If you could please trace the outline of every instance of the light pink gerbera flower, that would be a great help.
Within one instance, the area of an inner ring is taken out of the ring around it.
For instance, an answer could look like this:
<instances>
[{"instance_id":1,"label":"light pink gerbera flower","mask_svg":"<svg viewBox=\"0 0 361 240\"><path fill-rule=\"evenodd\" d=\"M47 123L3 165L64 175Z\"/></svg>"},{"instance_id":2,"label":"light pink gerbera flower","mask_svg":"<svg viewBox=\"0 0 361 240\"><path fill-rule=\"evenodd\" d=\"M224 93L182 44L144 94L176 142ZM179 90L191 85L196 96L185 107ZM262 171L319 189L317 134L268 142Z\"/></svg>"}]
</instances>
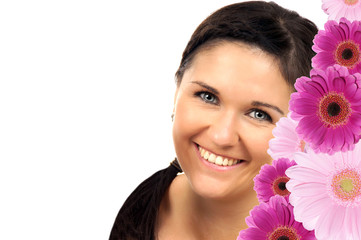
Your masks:
<instances>
[{"instance_id":1,"label":"light pink gerbera flower","mask_svg":"<svg viewBox=\"0 0 361 240\"><path fill-rule=\"evenodd\" d=\"M292 117L299 120L296 130L300 137L316 152L326 152L331 154L336 151L344 151L351 150L360 139L361 129L361 90L358 83L361 79L361 74L357 73L350 75L346 68L336 65L331 67L327 68L326 72L315 69L311 70L311 79L305 77L301 77L301 82L295 85L297 92L291 94L290 107Z\"/></svg>"},{"instance_id":2,"label":"light pink gerbera flower","mask_svg":"<svg viewBox=\"0 0 361 240\"><path fill-rule=\"evenodd\" d=\"M276 126L271 133L275 136L269 142L269 149L267 150L268 154L273 158L271 159L285 158L292 159L294 152L303 152L305 148L305 142L301 140L296 131L296 128L299 122L292 119L291 120L290 113L286 117L282 117L276 124Z\"/></svg>"},{"instance_id":3,"label":"light pink gerbera flower","mask_svg":"<svg viewBox=\"0 0 361 240\"><path fill-rule=\"evenodd\" d=\"M254 179L254 189L260 202L268 202L271 197L277 195L284 196L288 201L288 197L290 193L286 188L286 184L289 179L286 175L285 172L288 168L296 164L295 161L291 161L286 158L281 158L276 160L273 160L272 165L266 164L262 166L260 171L258 175Z\"/></svg>"},{"instance_id":4,"label":"light pink gerbera flower","mask_svg":"<svg viewBox=\"0 0 361 240\"><path fill-rule=\"evenodd\" d=\"M249 228L241 231L237 239L238 240L312 240L316 239L313 231L309 231L304 228L301 223L294 220L293 212L293 208L282 196L273 196L268 203L262 203L251 210L250 216L246 218L246 222Z\"/></svg>"},{"instance_id":5,"label":"light pink gerbera flower","mask_svg":"<svg viewBox=\"0 0 361 240\"><path fill-rule=\"evenodd\" d=\"M287 189L291 192L289 199L290 203L294 206L294 214L297 221L302 222L306 229L310 230L314 229L317 239L337 240L342 239L361 239L361 157L361 145L358 143L353 151L343 152L338 152L333 155L323 154L317 154L313 152L305 153L295 153L295 160L297 165L293 166L286 170L286 174L290 179L286 185Z\"/></svg>"},{"instance_id":6,"label":"light pink gerbera flower","mask_svg":"<svg viewBox=\"0 0 361 240\"><path fill-rule=\"evenodd\" d=\"M324 70L328 67L337 64L348 68L350 73L361 72L361 22L357 21L351 22L344 18L342 18L338 24L336 21L328 21L325 25L325 30L320 30L315 37L312 49L317 53L312 59L312 67Z\"/></svg>"},{"instance_id":7,"label":"light pink gerbera flower","mask_svg":"<svg viewBox=\"0 0 361 240\"><path fill-rule=\"evenodd\" d=\"M323 4L322 5L322 9L323 9L325 13L329 15L329 20L334 20L339 21L342 17L346 17L348 19L352 21L357 20L361 20L361 1L359 0L322 0Z\"/></svg>"}]
</instances>

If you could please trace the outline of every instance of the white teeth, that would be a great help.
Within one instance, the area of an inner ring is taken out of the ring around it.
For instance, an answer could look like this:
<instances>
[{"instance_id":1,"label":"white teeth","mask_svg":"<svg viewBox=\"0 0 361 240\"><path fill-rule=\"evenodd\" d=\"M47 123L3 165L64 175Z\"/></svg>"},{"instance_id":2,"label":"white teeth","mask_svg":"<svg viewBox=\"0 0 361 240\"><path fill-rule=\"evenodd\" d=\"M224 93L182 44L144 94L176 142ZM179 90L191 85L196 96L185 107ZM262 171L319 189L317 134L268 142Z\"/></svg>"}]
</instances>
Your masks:
<instances>
[{"instance_id":1,"label":"white teeth","mask_svg":"<svg viewBox=\"0 0 361 240\"><path fill-rule=\"evenodd\" d=\"M223 158L222 156L218 156L213 153L209 152L208 151L204 149L199 146L198 147L199 151L202 157L203 158L208 161L217 165L224 166L231 166L236 164L240 161L238 161L234 159Z\"/></svg>"},{"instance_id":2,"label":"white teeth","mask_svg":"<svg viewBox=\"0 0 361 240\"><path fill-rule=\"evenodd\" d=\"M223 158L219 156L217 156L216 160L216 164L219 165L223 165Z\"/></svg>"},{"instance_id":3,"label":"white teeth","mask_svg":"<svg viewBox=\"0 0 361 240\"><path fill-rule=\"evenodd\" d=\"M203 155L204 159L208 160L209 156L209 152L208 151L204 151L204 157Z\"/></svg>"},{"instance_id":4,"label":"white teeth","mask_svg":"<svg viewBox=\"0 0 361 240\"><path fill-rule=\"evenodd\" d=\"M228 159L226 157L223 161L223 166L227 166L228 164Z\"/></svg>"},{"instance_id":5,"label":"white teeth","mask_svg":"<svg viewBox=\"0 0 361 240\"><path fill-rule=\"evenodd\" d=\"M208 161L212 163L215 163L216 161L216 157L212 152L209 156Z\"/></svg>"}]
</instances>

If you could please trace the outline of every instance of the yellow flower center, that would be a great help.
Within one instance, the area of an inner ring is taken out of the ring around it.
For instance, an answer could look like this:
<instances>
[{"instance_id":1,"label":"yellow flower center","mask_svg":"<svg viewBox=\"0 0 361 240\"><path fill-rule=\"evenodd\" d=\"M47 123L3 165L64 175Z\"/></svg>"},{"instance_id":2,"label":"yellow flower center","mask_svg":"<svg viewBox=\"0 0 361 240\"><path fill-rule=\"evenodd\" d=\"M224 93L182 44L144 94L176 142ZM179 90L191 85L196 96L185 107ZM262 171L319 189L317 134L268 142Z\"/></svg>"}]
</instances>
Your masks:
<instances>
[{"instance_id":1,"label":"yellow flower center","mask_svg":"<svg viewBox=\"0 0 361 240\"><path fill-rule=\"evenodd\" d=\"M359 1L357 0L344 0L345 4L350 5L354 5Z\"/></svg>"},{"instance_id":2,"label":"yellow flower center","mask_svg":"<svg viewBox=\"0 0 361 240\"><path fill-rule=\"evenodd\" d=\"M340 187L344 192L349 193L354 189L354 185L352 179L349 179L347 178L340 181Z\"/></svg>"},{"instance_id":3,"label":"yellow flower center","mask_svg":"<svg viewBox=\"0 0 361 240\"><path fill-rule=\"evenodd\" d=\"M304 152L306 144L307 143L303 140L300 140L298 144L298 146L297 150L303 152Z\"/></svg>"},{"instance_id":4,"label":"yellow flower center","mask_svg":"<svg viewBox=\"0 0 361 240\"><path fill-rule=\"evenodd\" d=\"M334 194L337 198L343 202L351 202L357 198L361 195L361 177L357 171L353 169L344 169L333 176L331 187Z\"/></svg>"}]
</instances>

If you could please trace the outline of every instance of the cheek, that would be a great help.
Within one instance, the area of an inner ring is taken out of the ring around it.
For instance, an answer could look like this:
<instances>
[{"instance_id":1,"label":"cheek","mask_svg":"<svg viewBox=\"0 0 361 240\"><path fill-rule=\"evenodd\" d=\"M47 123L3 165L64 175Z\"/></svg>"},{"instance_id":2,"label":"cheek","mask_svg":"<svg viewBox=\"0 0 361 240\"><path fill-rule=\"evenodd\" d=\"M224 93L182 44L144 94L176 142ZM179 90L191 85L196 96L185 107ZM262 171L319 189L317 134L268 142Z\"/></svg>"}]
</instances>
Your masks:
<instances>
[{"instance_id":1,"label":"cheek","mask_svg":"<svg viewBox=\"0 0 361 240\"><path fill-rule=\"evenodd\" d=\"M176 105L175 114L173 126L173 136L175 140L179 141L180 139L184 139L188 137L191 137L192 133L194 130L193 129L197 123L194 118L195 118L190 108L187 108L187 104L181 103L180 103Z\"/></svg>"},{"instance_id":2,"label":"cheek","mask_svg":"<svg viewBox=\"0 0 361 240\"><path fill-rule=\"evenodd\" d=\"M188 156L194 151L194 147L193 140L196 135L199 134L201 128L200 126L201 124L197 115L187 102L183 101L178 101L175 110L175 115L173 125L173 140L176 153L180 164L184 171L187 167L187 162L186 162L189 158Z\"/></svg>"},{"instance_id":3,"label":"cheek","mask_svg":"<svg viewBox=\"0 0 361 240\"><path fill-rule=\"evenodd\" d=\"M273 139L272 130L274 128L269 128L265 129L256 129L252 132L255 134L251 134L248 138L247 142L250 150L253 157L256 161L255 162L261 166L262 165L266 163L271 163L272 160L270 156L267 152L267 151L269 147L269 141L272 137Z\"/></svg>"},{"instance_id":4,"label":"cheek","mask_svg":"<svg viewBox=\"0 0 361 240\"><path fill-rule=\"evenodd\" d=\"M175 109L175 115L173 125L173 137L176 139L180 139L184 140L186 139L190 139L201 133L203 129L208 125L209 118L204 116L208 114L202 114L202 109L196 101L189 99L189 96L181 96L178 100Z\"/></svg>"}]
</instances>

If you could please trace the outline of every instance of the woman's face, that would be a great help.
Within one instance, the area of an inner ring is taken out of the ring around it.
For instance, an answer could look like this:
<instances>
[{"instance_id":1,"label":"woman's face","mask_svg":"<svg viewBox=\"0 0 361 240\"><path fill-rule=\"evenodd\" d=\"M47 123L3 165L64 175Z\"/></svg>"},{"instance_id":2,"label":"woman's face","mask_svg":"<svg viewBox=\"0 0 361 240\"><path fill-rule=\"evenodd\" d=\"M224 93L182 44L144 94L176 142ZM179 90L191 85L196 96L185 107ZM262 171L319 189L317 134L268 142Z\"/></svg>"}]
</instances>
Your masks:
<instances>
[{"instance_id":1,"label":"woman's face","mask_svg":"<svg viewBox=\"0 0 361 240\"><path fill-rule=\"evenodd\" d=\"M177 156L181 166L194 192L203 197L221 199L238 197L247 193L254 194L253 187L253 179L263 164L271 162L271 157L267 154L268 142L272 137L272 130L279 119L287 114L291 89L282 76L274 59L260 50L240 43L225 42L202 51L196 55L190 68L185 72L181 83L176 92L175 99L175 115L173 129L173 137Z\"/></svg>"}]
</instances>

